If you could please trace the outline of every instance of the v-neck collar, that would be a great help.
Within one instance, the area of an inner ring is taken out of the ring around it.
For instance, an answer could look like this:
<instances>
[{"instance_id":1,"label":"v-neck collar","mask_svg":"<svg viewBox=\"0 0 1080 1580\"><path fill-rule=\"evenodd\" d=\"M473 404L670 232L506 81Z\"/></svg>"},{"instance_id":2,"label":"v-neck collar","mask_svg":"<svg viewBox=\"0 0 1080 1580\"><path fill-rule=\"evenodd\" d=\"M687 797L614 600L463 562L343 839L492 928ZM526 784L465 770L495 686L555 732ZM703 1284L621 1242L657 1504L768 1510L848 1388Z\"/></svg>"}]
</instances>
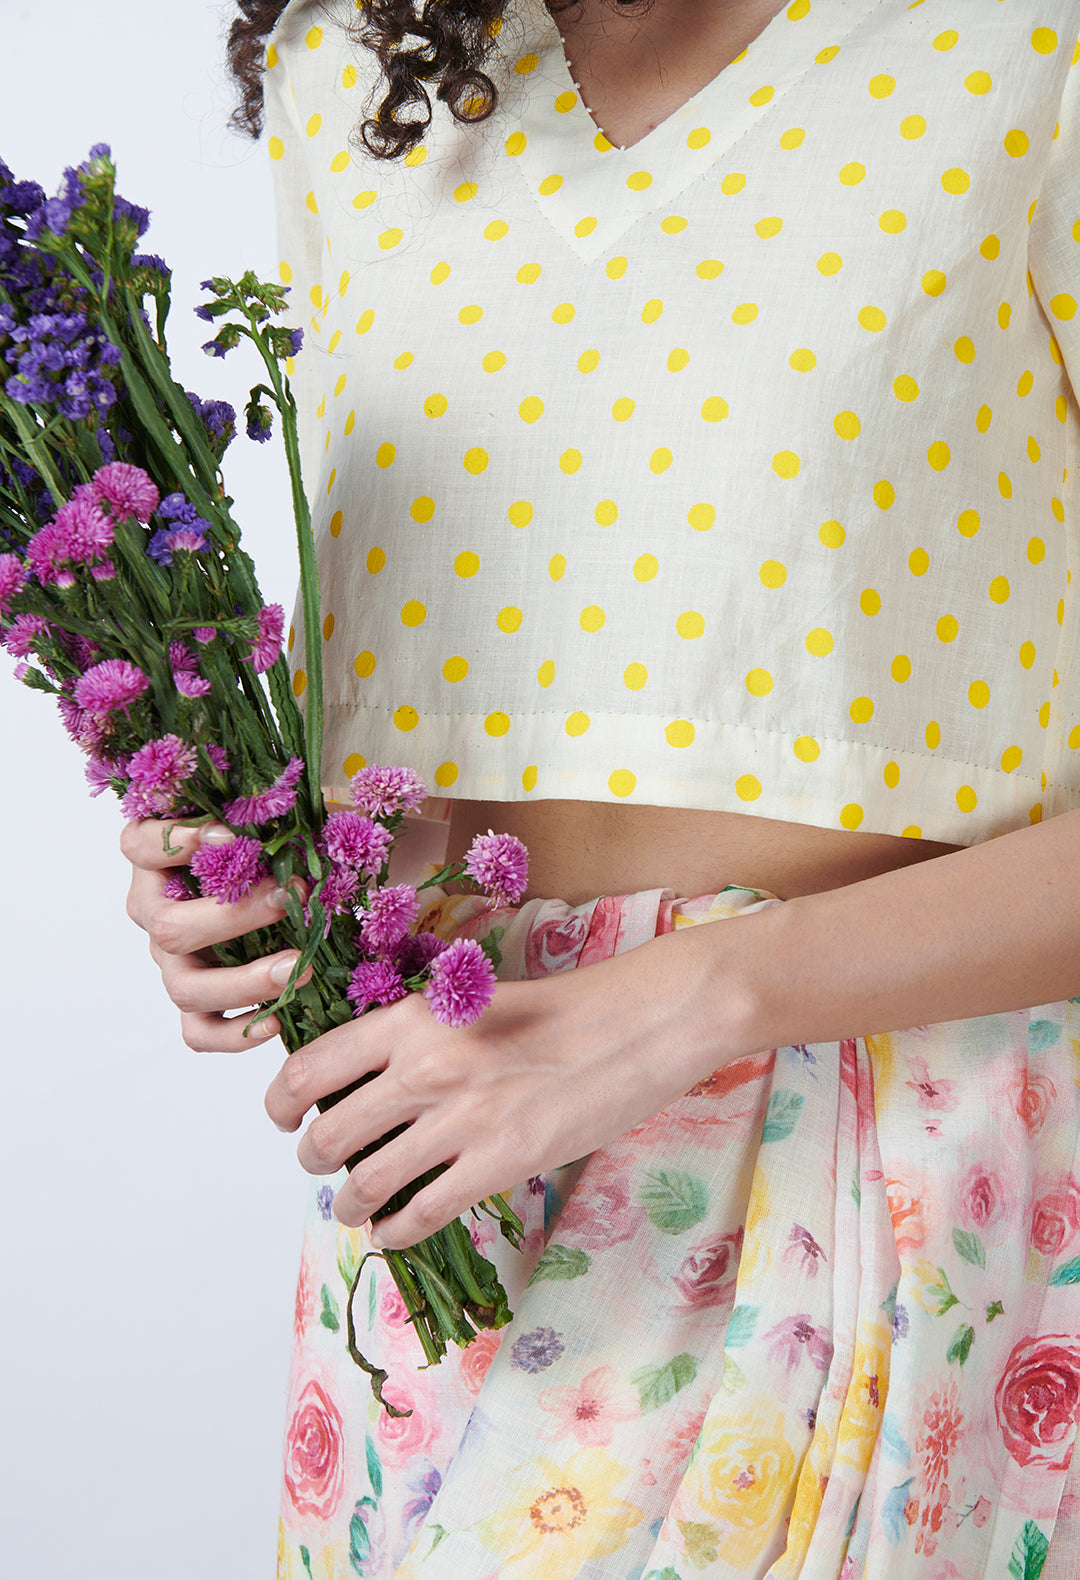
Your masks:
<instances>
[{"instance_id":1,"label":"v-neck collar","mask_svg":"<svg viewBox=\"0 0 1080 1580\"><path fill-rule=\"evenodd\" d=\"M560 34L542 0L522 0L526 13L537 12L527 51L516 58L511 68L523 81L522 93L507 119L507 152L528 184L537 205L572 250L587 264L600 257L641 217L662 208L721 159L728 159L748 132L810 71L821 71L822 92L828 91L828 68L846 37L884 0L795 0L773 17L744 52L643 138L624 150L613 145L596 127L570 74ZM721 193L736 195L746 183L735 159L720 185Z\"/></svg>"}]
</instances>

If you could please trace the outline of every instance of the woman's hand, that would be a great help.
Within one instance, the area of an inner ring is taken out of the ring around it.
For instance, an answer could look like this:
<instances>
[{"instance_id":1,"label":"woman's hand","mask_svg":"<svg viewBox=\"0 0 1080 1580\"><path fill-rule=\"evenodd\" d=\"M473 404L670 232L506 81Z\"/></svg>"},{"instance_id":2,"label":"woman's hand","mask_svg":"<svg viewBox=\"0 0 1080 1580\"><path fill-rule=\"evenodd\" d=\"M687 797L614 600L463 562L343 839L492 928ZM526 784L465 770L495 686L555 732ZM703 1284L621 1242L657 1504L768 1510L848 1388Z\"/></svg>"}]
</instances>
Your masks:
<instances>
[{"instance_id":1,"label":"woman's hand","mask_svg":"<svg viewBox=\"0 0 1080 1580\"><path fill-rule=\"evenodd\" d=\"M686 1016L690 955L673 934L607 961L534 981L497 984L493 1001L474 1025L453 1030L437 1022L418 993L328 1032L289 1058L267 1091L266 1110L279 1128L295 1131L314 1102L374 1071L377 1076L310 1123L297 1149L301 1163L312 1175L334 1174L351 1155L403 1124L409 1127L354 1168L335 1196L334 1213L343 1224L360 1225L409 1182L444 1163L448 1168L400 1211L378 1223L377 1243L398 1249L418 1242L485 1197L605 1146L688 1091L696 1080L743 1049L722 1046L713 1028L702 1035Z\"/></svg>"},{"instance_id":2,"label":"woman's hand","mask_svg":"<svg viewBox=\"0 0 1080 1580\"><path fill-rule=\"evenodd\" d=\"M150 954L160 969L167 993L181 1012L181 1030L185 1043L196 1052L237 1052L277 1034L281 1027L273 1015L253 1026L249 1037L245 1034L257 1011L227 1017L225 1012L244 1009L279 996L300 953L297 949L277 953L240 967L217 966L209 947L279 921L285 913L285 894L272 879L267 879L237 904L219 904L213 899L168 900L162 893L169 871L187 865L199 844L220 845L234 838L227 826L214 824L188 828L171 821L147 820L127 823L121 837L121 850L132 864L133 874L127 901L128 916L150 936Z\"/></svg>"}]
</instances>

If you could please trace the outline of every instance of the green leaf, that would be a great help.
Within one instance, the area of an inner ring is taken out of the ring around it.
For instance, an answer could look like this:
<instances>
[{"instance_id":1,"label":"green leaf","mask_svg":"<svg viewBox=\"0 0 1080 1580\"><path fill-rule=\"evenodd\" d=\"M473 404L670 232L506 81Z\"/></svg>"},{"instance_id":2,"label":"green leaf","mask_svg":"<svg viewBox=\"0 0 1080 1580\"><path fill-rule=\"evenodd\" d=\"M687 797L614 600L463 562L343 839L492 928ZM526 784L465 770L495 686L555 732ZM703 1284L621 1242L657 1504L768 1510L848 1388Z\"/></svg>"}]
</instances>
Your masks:
<instances>
[{"instance_id":1,"label":"green leaf","mask_svg":"<svg viewBox=\"0 0 1080 1580\"><path fill-rule=\"evenodd\" d=\"M975 1337L975 1329L968 1325L962 1325L957 1330L947 1351L946 1360L950 1363L957 1361L962 1366L968 1357Z\"/></svg>"},{"instance_id":2,"label":"green leaf","mask_svg":"<svg viewBox=\"0 0 1080 1580\"><path fill-rule=\"evenodd\" d=\"M440 1525L435 1525L433 1539L429 1551L433 1551L448 1534L447 1530Z\"/></svg>"},{"instance_id":3,"label":"green leaf","mask_svg":"<svg viewBox=\"0 0 1080 1580\"><path fill-rule=\"evenodd\" d=\"M321 1307L320 1320L321 1324L332 1332L338 1332L340 1325L339 1311L336 1300L327 1285L323 1284L321 1288Z\"/></svg>"},{"instance_id":4,"label":"green leaf","mask_svg":"<svg viewBox=\"0 0 1080 1580\"><path fill-rule=\"evenodd\" d=\"M351 1241L348 1236L340 1236L339 1241L337 1264L341 1276L346 1286L350 1288L355 1280L358 1264Z\"/></svg>"},{"instance_id":5,"label":"green leaf","mask_svg":"<svg viewBox=\"0 0 1080 1580\"><path fill-rule=\"evenodd\" d=\"M731 1356L725 1353L723 1375L720 1386L724 1393L733 1394L740 1390L745 1385L747 1380L745 1374Z\"/></svg>"},{"instance_id":6,"label":"green leaf","mask_svg":"<svg viewBox=\"0 0 1080 1580\"><path fill-rule=\"evenodd\" d=\"M985 1249L979 1237L975 1233L954 1228L952 1232L953 1243L958 1255L965 1261L984 1270L986 1265Z\"/></svg>"},{"instance_id":7,"label":"green leaf","mask_svg":"<svg viewBox=\"0 0 1080 1580\"><path fill-rule=\"evenodd\" d=\"M300 1555L309 1578L312 1574L309 1549L302 1544L299 1549Z\"/></svg>"},{"instance_id":8,"label":"green leaf","mask_svg":"<svg viewBox=\"0 0 1080 1580\"><path fill-rule=\"evenodd\" d=\"M708 1191L703 1180L697 1176L678 1170L647 1172L639 1197L651 1222L662 1233L675 1235L683 1233L703 1219L708 1207Z\"/></svg>"},{"instance_id":9,"label":"green leaf","mask_svg":"<svg viewBox=\"0 0 1080 1580\"><path fill-rule=\"evenodd\" d=\"M644 1580L680 1580L680 1577L673 1567L668 1566L659 1571L654 1570L644 1577Z\"/></svg>"},{"instance_id":10,"label":"green leaf","mask_svg":"<svg viewBox=\"0 0 1080 1580\"><path fill-rule=\"evenodd\" d=\"M590 1258L582 1249L551 1243L543 1253L529 1281L529 1285L548 1280L571 1280L586 1274L590 1266Z\"/></svg>"},{"instance_id":11,"label":"green leaf","mask_svg":"<svg viewBox=\"0 0 1080 1580\"><path fill-rule=\"evenodd\" d=\"M687 1558L695 1567L703 1568L716 1562L718 1555L718 1528L709 1524L679 1521L678 1527L684 1543Z\"/></svg>"},{"instance_id":12,"label":"green leaf","mask_svg":"<svg viewBox=\"0 0 1080 1580\"><path fill-rule=\"evenodd\" d=\"M1039 1580L1049 1551L1049 1541L1033 1520L1027 1520L1014 1546L1008 1567L1009 1574L1016 1580Z\"/></svg>"},{"instance_id":13,"label":"green leaf","mask_svg":"<svg viewBox=\"0 0 1080 1580\"><path fill-rule=\"evenodd\" d=\"M945 1314L951 1307L959 1303L951 1288L947 1275L942 1267L936 1269L939 1276L939 1283L926 1286L927 1294L936 1299L938 1306L936 1315L940 1316Z\"/></svg>"},{"instance_id":14,"label":"green leaf","mask_svg":"<svg viewBox=\"0 0 1080 1580\"><path fill-rule=\"evenodd\" d=\"M366 1435L366 1462L370 1486L376 1499L381 1498L383 1493L383 1477L380 1459L371 1434Z\"/></svg>"},{"instance_id":15,"label":"green leaf","mask_svg":"<svg viewBox=\"0 0 1080 1580\"><path fill-rule=\"evenodd\" d=\"M374 1330L377 1299L377 1281L375 1277L371 1277L369 1281L368 1294L368 1325L369 1331Z\"/></svg>"},{"instance_id":16,"label":"green leaf","mask_svg":"<svg viewBox=\"0 0 1080 1580\"><path fill-rule=\"evenodd\" d=\"M370 1555L370 1539L365 1525L358 1511L351 1518L349 1528L350 1543L349 1552L350 1564L358 1575L363 1576L365 1563Z\"/></svg>"},{"instance_id":17,"label":"green leaf","mask_svg":"<svg viewBox=\"0 0 1080 1580\"><path fill-rule=\"evenodd\" d=\"M769 1102L762 1133L762 1143L774 1142L784 1139L791 1134L795 1127L804 1099L803 1095L792 1091L780 1090L773 1093Z\"/></svg>"},{"instance_id":18,"label":"green leaf","mask_svg":"<svg viewBox=\"0 0 1080 1580\"><path fill-rule=\"evenodd\" d=\"M481 951L489 960L494 970L498 970L502 962L502 954L499 946L501 939L505 932L505 926L497 926L492 928L480 943Z\"/></svg>"},{"instance_id":19,"label":"green leaf","mask_svg":"<svg viewBox=\"0 0 1080 1580\"><path fill-rule=\"evenodd\" d=\"M989 1323L1004 1312L1004 1308L1001 1300L996 1300L986 1307L985 1321Z\"/></svg>"},{"instance_id":20,"label":"green leaf","mask_svg":"<svg viewBox=\"0 0 1080 1580\"><path fill-rule=\"evenodd\" d=\"M1049 1284L1055 1287L1068 1286L1080 1284L1080 1257L1076 1257L1056 1269L1049 1280Z\"/></svg>"},{"instance_id":21,"label":"green leaf","mask_svg":"<svg viewBox=\"0 0 1080 1580\"><path fill-rule=\"evenodd\" d=\"M693 1381L697 1372L697 1360L688 1353L682 1353L660 1367L644 1367L631 1374L630 1380L638 1388L641 1412L646 1413L667 1403L683 1388Z\"/></svg>"},{"instance_id":22,"label":"green leaf","mask_svg":"<svg viewBox=\"0 0 1080 1580\"><path fill-rule=\"evenodd\" d=\"M753 1337L760 1308L755 1306L739 1305L733 1309L729 1323L725 1341L725 1348L730 1349L744 1346Z\"/></svg>"}]
</instances>

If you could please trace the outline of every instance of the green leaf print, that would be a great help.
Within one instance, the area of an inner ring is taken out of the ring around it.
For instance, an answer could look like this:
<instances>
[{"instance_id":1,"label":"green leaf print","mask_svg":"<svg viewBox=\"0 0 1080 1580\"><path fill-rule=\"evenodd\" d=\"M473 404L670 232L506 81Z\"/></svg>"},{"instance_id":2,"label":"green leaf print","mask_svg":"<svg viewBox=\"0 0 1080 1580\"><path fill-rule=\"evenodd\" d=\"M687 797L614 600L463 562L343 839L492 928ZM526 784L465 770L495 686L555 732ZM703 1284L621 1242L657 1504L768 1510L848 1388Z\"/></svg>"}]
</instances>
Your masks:
<instances>
[{"instance_id":1,"label":"green leaf print","mask_svg":"<svg viewBox=\"0 0 1080 1580\"><path fill-rule=\"evenodd\" d=\"M975 1338L975 1329L968 1325L962 1325L955 1334L946 1355L946 1360L951 1363L957 1360L961 1366L966 1362Z\"/></svg>"},{"instance_id":2,"label":"green leaf print","mask_svg":"<svg viewBox=\"0 0 1080 1580\"><path fill-rule=\"evenodd\" d=\"M529 1281L529 1285L548 1280L571 1280L584 1275L589 1271L590 1259L586 1252L578 1248L551 1243L543 1253Z\"/></svg>"},{"instance_id":3,"label":"green leaf print","mask_svg":"<svg viewBox=\"0 0 1080 1580\"><path fill-rule=\"evenodd\" d=\"M358 1506L350 1521L349 1530L350 1543L349 1550L349 1558L351 1566L358 1575L363 1576L365 1563L370 1555L370 1539Z\"/></svg>"},{"instance_id":4,"label":"green leaf print","mask_svg":"<svg viewBox=\"0 0 1080 1580\"><path fill-rule=\"evenodd\" d=\"M697 1372L697 1360L688 1353L682 1353L660 1367L643 1367L631 1374L630 1380L638 1389L641 1413L646 1413L667 1403L683 1388L693 1381Z\"/></svg>"},{"instance_id":5,"label":"green leaf print","mask_svg":"<svg viewBox=\"0 0 1080 1580\"><path fill-rule=\"evenodd\" d=\"M299 1549L300 1556L308 1576L312 1576L312 1572L310 1562L310 1555L309 1551L305 1546L301 1545Z\"/></svg>"},{"instance_id":6,"label":"green leaf print","mask_svg":"<svg viewBox=\"0 0 1080 1580\"><path fill-rule=\"evenodd\" d=\"M353 1248L351 1238L346 1235L339 1235L337 1262L339 1272L347 1288L351 1288L359 1264Z\"/></svg>"},{"instance_id":7,"label":"green leaf print","mask_svg":"<svg viewBox=\"0 0 1080 1580\"><path fill-rule=\"evenodd\" d=\"M678 1527L683 1540L688 1560L700 1569L716 1562L718 1555L718 1531L716 1527L706 1524L679 1521Z\"/></svg>"},{"instance_id":8,"label":"green leaf print","mask_svg":"<svg viewBox=\"0 0 1080 1580\"><path fill-rule=\"evenodd\" d=\"M1040 1019L1030 1022L1028 1030L1028 1044L1030 1049L1034 1051L1042 1051L1056 1044L1060 1039L1062 1028L1061 1024L1055 1021L1044 1019Z\"/></svg>"},{"instance_id":9,"label":"green leaf print","mask_svg":"<svg viewBox=\"0 0 1080 1580\"><path fill-rule=\"evenodd\" d=\"M448 1531L439 1524L434 1527L434 1534L429 1551L433 1551L447 1535Z\"/></svg>"},{"instance_id":10,"label":"green leaf print","mask_svg":"<svg viewBox=\"0 0 1080 1580\"><path fill-rule=\"evenodd\" d=\"M669 1566L660 1571L651 1571L644 1578L644 1580L681 1580L681 1578L675 1570Z\"/></svg>"},{"instance_id":11,"label":"green leaf print","mask_svg":"<svg viewBox=\"0 0 1080 1580\"><path fill-rule=\"evenodd\" d=\"M338 1332L340 1325L339 1311L336 1300L327 1285L323 1284L321 1288L321 1307L320 1320L321 1324L332 1332Z\"/></svg>"},{"instance_id":12,"label":"green leaf print","mask_svg":"<svg viewBox=\"0 0 1080 1580\"><path fill-rule=\"evenodd\" d=\"M365 1448L367 1468L370 1486L375 1499L381 1499L383 1492L383 1477L381 1464L377 1450L371 1435L367 1433Z\"/></svg>"},{"instance_id":13,"label":"green leaf print","mask_svg":"<svg viewBox=\"0 0 1080 1580\"><path fill-rule=\"evenodd\" d=\"M1027 1520L1014 1546L1008 1567L1009 1574L1016 1580L1038 1580L1044 1567L1049 1548L1048 1539L1034 1521Z\"/></svg>"},{"instance_id":14,"label":"green leaf print","mask_svg":"<svg viewBox=\"0 0 1080 1580\"><path fill-rule=\"evenodd\" d=\"M733 1394L740 1390L747 1382L746 1376L738 1365L730 1355L725 1354L723 1375L720 1386L722 1391L727 1394Z\"/></svg>"},{"instance_id":15,"label":"green leaf print","mask_svg":"<svg viewBox=\"0 0 1080 1580\"><path fill-rule=\"evenodd\" d=\"M639 1198L651 1222L661 1233L675 1235L683 1233L703 1219L708 1207L708 1192L704 1181L697 1176L678 1170L646 1172L645 1181L639 1193Z\"/></svg>"},{"instance_id":16,"label":"green leaf print","mask_svg":"<svg viewBox=\"0 0 1080 1580\"><path fill-rule=\"evenodd\" d=\"M954 1228L952 1234L954 1246L959 1256L966 1262L985 1270L986 1264L985 1249L980 1239L975 1233Z\"/></svg>"},{"instance_id":17,"label":"green leaf print","mask_svg":"<svg viewBox=\"0 0 1080 1580\"><path fill-rule=\"evenodd\" d=\"M998 1316L1004 1314L1004 1308L1001 1300L996 1300L988 1305L986 1309L985 1319L987 1323L991 1322Z\"/></svg>"},{"instance_id":18,"label":"green leaf print","mask_svg":"<svg viewBox=\"0 0 1080 1580\"><path fill-rule=\"evenodd\" d=\"M794 1129L804 1101L803 1095L789 1090L780 1090L773 1093L769 1102L761 1138L763 1144L782 1140L789 1136Z\"/></svg>"},{"instance_id":19,"label":"green leaf print","mask_svg":"<svg viewBox=\"0 0 1080 1580\"><path fill-rule=\"evenodd\" d=\"M502 963L502 958L500 946L501 939L505 932L505 926L495 926L480 942L480 948L497 972Z\"/></svg>"},{"instance_id":20,"label":"green leaf print","mask_svg":"<svg viewBox=\"0 0 1080 1580\"><path fill-rule=\"evenodd\" d=\"M740 1305L733 1308L725 1340L725 1348L730 1349L743 1346L753 1337L760 1308L755 1306Z\"/></svg>"},{"instance_id":21,"label":"green leaf print","mask_svg":"<svg viewBox=\"0 0 1080 1580\"><path fill-rule=\"evenodd\" d=\"M1076 1285L1080 1282L1080 1257L1076 1257L1057 1268L1050 1278L1049 1284L1056 1287Z\"/></svg>"},{"instance_id":22,"label":"green leaf print","mask_svg":"<svg viewBox=\"0 0 1080 1580\"><path fill-rule=\"evenodd\" d=\"M936 1269L939 1276L939 1283L926 1285L927 1295L936 1300L938 1305L936 1315L940 1316L945 1314L951 1307L958 1304L958 1299L953 1292L946 1273L942 1267Z\"/></svg>"}]
</instances>

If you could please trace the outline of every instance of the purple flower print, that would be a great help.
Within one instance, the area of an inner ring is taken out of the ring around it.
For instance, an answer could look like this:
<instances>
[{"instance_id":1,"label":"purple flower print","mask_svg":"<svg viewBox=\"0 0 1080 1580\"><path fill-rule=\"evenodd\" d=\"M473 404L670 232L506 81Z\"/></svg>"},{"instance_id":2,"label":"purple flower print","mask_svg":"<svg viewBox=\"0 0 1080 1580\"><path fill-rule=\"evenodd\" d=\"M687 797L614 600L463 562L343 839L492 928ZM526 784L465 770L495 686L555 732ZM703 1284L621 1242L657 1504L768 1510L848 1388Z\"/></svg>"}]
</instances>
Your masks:
<instances>
[{"instance_id":1,"label":"purple flower print","mask_svg":"<svg viewBox=\"0 0 1080 1580\"><path fill-rule=\"evenodd\" d=\"M770 1330L765 1336L770 1341L770 1355L774 1362L784 1364L789 1372L794 1370L805 1353L819 1370L826 1370L832 1357L833 1347L830 1333L826 1327L815 1327L808 1314L798 1314L785 1319Z\"/></svg>"},{"instance_id":2,"label":"purple flower print","mask_svg":"<svg viewBox=\"0 0 1080 1580\"><path fill-rule=\"evenodd\" d=\"M797 1257L801 1259L803 1272L810 1277L815 1277L820 1264L828 1260L825 1252L807 1228L800 1224L793 1224L789 1238L791 1242L783 1254L785 1260Z\"/></svg>"},{"instance_id":3,"label":"purple flower print","mask_svg":"<svg viewBox=\"0 0 1080 1580\"><path fill-rule=\"evenodd\" d=\"M316 1205L321 1218L325 1222L329 1222L332 1215L332 1206L335 1192L330 1186L324 1185L319 1188L316 1197Z\"/></svg>"},{"instance_id":4,"label":"purple flower print","mask_svg":"<svg viewBox=\"0 0 1080 1580\"><path fill-rule=\"evenodd\" d=\"M514 1344L511 1351L512 1364L529 1373L536 1374L546 1369L563 1355L565 1347L560 1337L552 1328L539 1327L521 1336Z\"/></svg>"}]
</instances>

